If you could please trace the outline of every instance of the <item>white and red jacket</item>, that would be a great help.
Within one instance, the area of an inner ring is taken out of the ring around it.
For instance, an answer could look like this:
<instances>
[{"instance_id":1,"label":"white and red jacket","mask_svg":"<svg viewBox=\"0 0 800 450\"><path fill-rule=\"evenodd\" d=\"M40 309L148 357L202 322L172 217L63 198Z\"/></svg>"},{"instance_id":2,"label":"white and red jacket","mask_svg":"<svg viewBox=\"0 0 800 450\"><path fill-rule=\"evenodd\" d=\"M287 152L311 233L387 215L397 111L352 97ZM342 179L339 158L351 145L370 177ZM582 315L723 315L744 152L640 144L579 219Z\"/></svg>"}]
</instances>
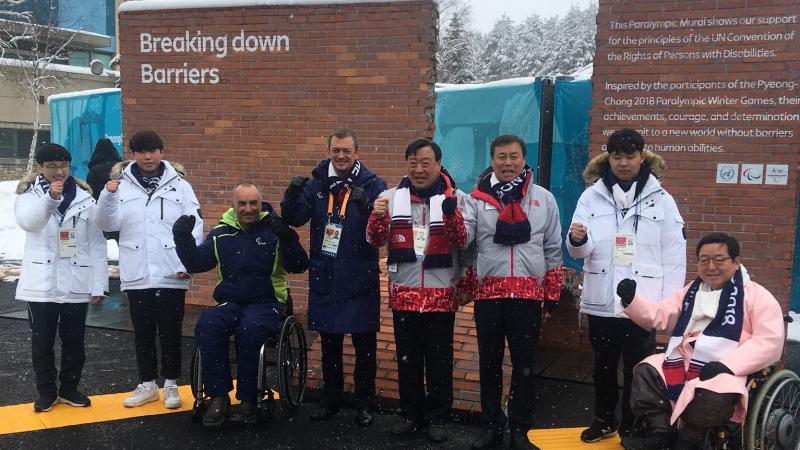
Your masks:
<instances>
[{"instance_id":1,"label":"white and red jacket","mask_svg":"<svg viewBox=\"0 0 800 450\"><path fill-rule=\"evenodd\" d=\"M466 273L468 269L460 257L459 248L466 245L467 235L460 212L458 208L453 216L444 215L444 224L448 240L452 247L453 267L424 269L422 261L396 263L388 266L389 284L389 307L394 310L401 311L430 312L452 312L457 310L458 304L455 298L456 292L460 290L470 290L462 285L467 280ZM373 211L367 225L367 241L376 248L387 244L391 230L391 216L394 209L394 197L397 189L393 188L383 192L378 196L389 199L388 213L379 219ZM430 221L430 207L412 194L411 199L411 213L413 224L419 226L427 226ZM455 190L457 201L463 208L467 195L459 190Z\"/></svg>"},{"instance_id":2,"label":"white and red jacket","mask_svg":"<svg viewBox=\"0 0 800 450\"><path fill-rule=\"evenodd\" d=\"M510 298L557 302L560 297L563 279L561 240L561 230L558 207L555 198L550 192L534 183L532 178L520 205L529 219L531 230L530 241L514 245L501 245L493 242L499 211L496 206L473 195L468 196L463 212L464 221L468 237L465 246L475 242L477 255L476 269L478 284L475 301L494 299Z\"/></svg>"}]
</instances>

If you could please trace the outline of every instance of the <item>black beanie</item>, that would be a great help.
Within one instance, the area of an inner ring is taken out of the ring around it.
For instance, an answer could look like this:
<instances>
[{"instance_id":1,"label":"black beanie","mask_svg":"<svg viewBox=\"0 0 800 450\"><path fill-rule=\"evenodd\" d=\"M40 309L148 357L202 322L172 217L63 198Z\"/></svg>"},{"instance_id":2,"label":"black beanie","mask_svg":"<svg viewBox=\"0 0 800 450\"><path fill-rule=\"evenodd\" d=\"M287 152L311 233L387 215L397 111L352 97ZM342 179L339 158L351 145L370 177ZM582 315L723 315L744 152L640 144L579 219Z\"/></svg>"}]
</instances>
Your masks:
<instances>
[{"instance_id":1,"label":"black beanie","mask_svg":"<svg viewBox=\"0 0 800 450\"><path fill-rule=\"evenodd\" d=\"M46 162L57 161L64 161L71 162L71 155L67 149L57 144L49 143L40 146L35 153L35 159L37 164L41 165Z\"/></svg>"}]
</instances>

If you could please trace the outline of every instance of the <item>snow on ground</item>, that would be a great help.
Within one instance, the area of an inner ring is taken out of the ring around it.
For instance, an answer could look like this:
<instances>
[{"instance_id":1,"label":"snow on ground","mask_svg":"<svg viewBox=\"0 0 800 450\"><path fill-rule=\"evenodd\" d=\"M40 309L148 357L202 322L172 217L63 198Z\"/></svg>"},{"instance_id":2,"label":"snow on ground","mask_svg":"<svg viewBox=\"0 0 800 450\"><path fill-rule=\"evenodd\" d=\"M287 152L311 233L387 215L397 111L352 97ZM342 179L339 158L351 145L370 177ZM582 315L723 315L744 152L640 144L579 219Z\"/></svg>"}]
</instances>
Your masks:
<instances>
[{"instance_id":1,"label":"snow on ground","mask_svg":"<svg viewBox=\"0 0 800 450\"><path fill-rule=\"evenodd\" d=\"M792 323L788 324L787 335L787 341L795 343L800 343L800 313L790 312L788 314L792 317L793 321Z\"/></svg>"},{"instance_id":2,"label":"snow on ground","mask_svg":"<svg viewBox=\"0 0 800 450\"><path fill-rule=\"evenodd\" d=\"M14 214L14 203L17 196L15 193L18 181L4 181L0 183L0 264L0 277L3 277L4 270L3 269L8 262L21 260L23 255L25 238L25 232L16 225ZM118 261L118 248L116 242L112 240L108 242L108 258L113 261Z\"/></svg>"}]
</instances>

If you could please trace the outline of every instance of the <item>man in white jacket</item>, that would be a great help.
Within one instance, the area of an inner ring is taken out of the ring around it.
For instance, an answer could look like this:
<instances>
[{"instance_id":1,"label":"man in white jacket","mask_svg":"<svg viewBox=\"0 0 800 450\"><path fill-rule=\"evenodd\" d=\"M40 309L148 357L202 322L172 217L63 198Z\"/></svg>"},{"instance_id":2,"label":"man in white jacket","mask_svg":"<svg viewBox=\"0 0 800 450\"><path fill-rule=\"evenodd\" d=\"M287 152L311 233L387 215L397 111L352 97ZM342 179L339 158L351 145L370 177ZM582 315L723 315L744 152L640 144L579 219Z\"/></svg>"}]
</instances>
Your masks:
<instances>
[{"instance_id":1,"label":"man in white jacket","mask_svg":"<svg viewBox=\"0 0 800 450\"><path fill-rule=\"evenodd\" d=\"M33 409L37 412L49 411L58 402L80 407L91 405L90 399L77 390L85 360L84 335L87 303L101 303L108 288L106 240L94 222L95 203L87 184L70 176L71 154L63 147L56 144L45 144L38 149L35 156L38 173L23 178L18 185L15 206L16 223L26 232L25 246L16 299L28 302L33 366L38 393ZM61 356L60 373L56 368L53 348L57 331L61 339Z\"/></svg>"},{"instance_id":2,"label":"man in white jacket","mask_svg":"<svg viewBox=\"0 0 800 450\"><path fill-rule=\"evenodd\" d=\"M580 311L588 315L590 338L595 358L593 376L595 387L594 423L580 434L583 442L595 442L607 437L628 433L634 419L629 405L633 367L654 350L654 334L638 326L625 315L615 295L615 287L623 278L635 279L643 296L653 299L664 299L683 286L686 272L686 243L683 220L671 195L663 188L658 179L667 171L663 160L652 152L644 151L644 140L637 131L626 128L615 132L608 138L607 151L591 160L584 171L584 179L591 184L579 198L570 228L567 247L570 256L584 259L584 275ZM623 359L623 388L622 421L618 423L615 414L618 398L617 369L621 354Z\"/></svg>"},{"instance_id":3,"label":"man in white jacket","mask_svg":"<svg viewBox=\"0 0 800 450\"><path fill-rule=\"evenodd\" d=\"M187 214L197 217L192 233L197 243L201 242L203 229L199 203L189 183L184 179L181 166L162 161L163 142L156 132L147 130L135 133L129 141L129 147L135 159L134 163L121 162L112 169L111 178L98 199L97 224L105 232L119 231L119 257L121 289L127 293L135 337L136 358L141 382L123 404L127 407L136 407L159 399L157 383L158 365L156 350L156 335L160 337L161 359L161 375L164 379L164 402L166 408L173 409L182 406L176 385L181 373L181 333L185 296L190 276L178 258L172 233L172 227L176 219Z\"/></svg>"}]
</instances>

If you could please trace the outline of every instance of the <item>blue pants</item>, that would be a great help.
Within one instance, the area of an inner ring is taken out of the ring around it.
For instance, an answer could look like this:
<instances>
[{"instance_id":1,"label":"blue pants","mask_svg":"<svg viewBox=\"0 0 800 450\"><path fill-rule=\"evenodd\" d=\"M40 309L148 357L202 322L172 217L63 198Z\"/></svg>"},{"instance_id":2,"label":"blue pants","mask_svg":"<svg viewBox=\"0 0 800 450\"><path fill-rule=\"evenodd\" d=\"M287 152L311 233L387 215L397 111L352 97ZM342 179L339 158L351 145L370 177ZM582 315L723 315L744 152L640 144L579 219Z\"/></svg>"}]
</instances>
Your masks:
<instances>
[{"instance_id":1,"label":"blue pants","mask_svg":"<svg viewBox=\"0 0 800 450\"><path fill-rule=\"evenodd\" d=\"M283 310L283 305L276 303L242 303L229 302L203 311L196 325L195 334L202 359L201 367L204 389L212 397L227 395L233 389L229 361L229 336L234 333L237 355L237 397L240 401L255 402L257 397L258 352L267 338L278 333L281 322L280 316Z\"/></svg>"}]
</instances>

